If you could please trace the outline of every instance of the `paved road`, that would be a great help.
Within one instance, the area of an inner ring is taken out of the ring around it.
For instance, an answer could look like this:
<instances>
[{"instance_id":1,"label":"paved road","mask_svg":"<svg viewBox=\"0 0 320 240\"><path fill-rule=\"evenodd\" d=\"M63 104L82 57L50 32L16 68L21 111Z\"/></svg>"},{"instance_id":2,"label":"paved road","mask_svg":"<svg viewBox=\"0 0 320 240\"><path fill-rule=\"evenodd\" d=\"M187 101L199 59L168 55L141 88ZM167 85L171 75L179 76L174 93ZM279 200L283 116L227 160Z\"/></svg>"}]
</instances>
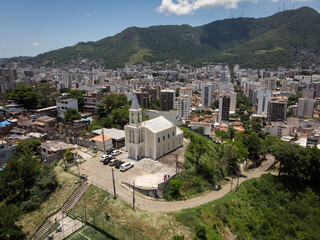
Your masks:
<instances>
[{"instance_id":1,"label":"paved road","mask_svg":"<svg viewBox=\"0 0 320 240\"><path fill-rule=\"evenodd\" d=\"M212 191L194 198L183 201L169 202L162 200L151 199L144 196L138 196L136 193L136 207L140 209L147 210L152 212L173 211L195 207L222 197L230 192L231 186L231 181L224 185L220 191ZM89 175L89 183L99 187L113 194L112 174L111 167L103 165L99 160L99 156L95 156L80 165L80 172ZM131 205L132 203L132 192L130 191L121 184L124 181L129 183L143 170L135 167L126 172L120 172L117 168L114 172L116 189L117 196L124 201ZM260 167L243 174L246 177L240 177L239 184L240 184L249 179L255 178L259 178L262 174L267 173L264 169L264 165ZM236 180L234 179L233 187L236 187ZM75 167L73 170L77 171Z\"/></svg>"}]
</instances>

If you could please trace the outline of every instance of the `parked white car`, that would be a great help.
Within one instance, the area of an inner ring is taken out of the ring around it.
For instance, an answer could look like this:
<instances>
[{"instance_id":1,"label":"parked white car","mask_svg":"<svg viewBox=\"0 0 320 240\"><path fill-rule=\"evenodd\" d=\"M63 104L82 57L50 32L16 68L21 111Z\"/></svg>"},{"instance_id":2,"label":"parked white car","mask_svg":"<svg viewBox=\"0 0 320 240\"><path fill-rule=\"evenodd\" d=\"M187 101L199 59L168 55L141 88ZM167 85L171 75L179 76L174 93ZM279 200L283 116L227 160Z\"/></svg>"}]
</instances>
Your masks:
<instances>
[{"instance_id":1,"label":"parked white car","mask_svg":"<svg viewBox=\"0 0 320 240\"><path fill-rule=\"evenodd\" d=\"M120 155L122 152L119 150L114 150L114 152L113 150L111 154L114 156Z\"/></svg>"},{"instance_id":2,"label":"parked white car","mask_svg":"<svg viewBox=\"0 0 320 240\"><path fill-rule=\"evenodd\" d=\"M105 154L100 157L100 161L103 162L106 158L111 157L111 155Z\"/></svg>"},{"instance_id":3,"label":"parked white car","mask_svg":"<svg viewBox=\"0 0 320 240\"><path fill-rule=\"evenodd\" d=\"M135 166L134 165L134 164L130 162L125 162L127 163L123 163L120 167L120 171L124 171L123 172Z\"/></svg>"}]
</instances>

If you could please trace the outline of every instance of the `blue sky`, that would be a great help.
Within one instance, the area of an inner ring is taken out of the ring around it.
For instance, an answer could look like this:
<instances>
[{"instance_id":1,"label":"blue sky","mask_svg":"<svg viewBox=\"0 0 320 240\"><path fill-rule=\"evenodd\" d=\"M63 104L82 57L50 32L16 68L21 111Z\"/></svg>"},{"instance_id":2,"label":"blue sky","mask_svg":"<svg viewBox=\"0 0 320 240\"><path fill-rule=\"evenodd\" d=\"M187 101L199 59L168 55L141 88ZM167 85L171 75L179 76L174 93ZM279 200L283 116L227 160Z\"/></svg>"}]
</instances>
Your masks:
<instances>
[{"instance_id":1,"label":"blue sky","mask_svg":"<svg viewBox=\"0 0 320 240\"><path fill-rule=\"evenodd\" d=\"M27 56L34 56L40 53L76 44L81 41L95 41L108 36L112 36L131 26L144 27L155 25L161 25L188 24L192 26L199 26L217 20L221 20L232 16L237 17L241 15L243 10L245 17L265 17L273 14L278 11L279 7L288 9L297 8L303 6L309 6L320 12L320 0L0 0L0 7L1 11L0 18L1 25L0 44L0 57Z\"/></svg>"}]
</instances>

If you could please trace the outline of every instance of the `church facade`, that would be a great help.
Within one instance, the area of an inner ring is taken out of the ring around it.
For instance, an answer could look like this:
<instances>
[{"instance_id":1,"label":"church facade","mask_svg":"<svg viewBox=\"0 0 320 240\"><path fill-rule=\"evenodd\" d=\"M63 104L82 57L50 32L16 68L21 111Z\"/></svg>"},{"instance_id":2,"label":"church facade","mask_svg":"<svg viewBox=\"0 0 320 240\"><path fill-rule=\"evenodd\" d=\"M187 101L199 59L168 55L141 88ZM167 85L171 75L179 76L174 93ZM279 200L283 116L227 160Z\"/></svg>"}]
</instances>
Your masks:
<instances>
[{"instance_id":1,"label":"church facade","mask_svg":"<svg viewBox=\"0 0 320 240\"><path fill-rule=\"evenodd\" d=\"M125 126L125 148L128 153L128 157L138 160L142 158L147 157L156 160L165 155L183 146L183 132L173 123L162 116L146 121L142 122L142 110L139 105L136 95L134 94L131 107L129 111L129 124Z\"/></svg>"}]
</instances>

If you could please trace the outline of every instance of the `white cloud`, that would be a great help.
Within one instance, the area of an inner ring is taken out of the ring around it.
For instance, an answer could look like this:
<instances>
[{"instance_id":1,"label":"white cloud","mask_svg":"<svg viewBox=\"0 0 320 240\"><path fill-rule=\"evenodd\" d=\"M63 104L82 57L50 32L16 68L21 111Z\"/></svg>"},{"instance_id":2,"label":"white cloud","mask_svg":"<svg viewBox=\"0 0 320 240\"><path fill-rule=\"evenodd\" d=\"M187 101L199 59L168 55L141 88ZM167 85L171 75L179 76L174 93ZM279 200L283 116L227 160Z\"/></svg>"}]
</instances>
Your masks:
<instances>
[{"instance_id":1,"label":"white cloud","mask_svg":"<svg viewBox=\"0 0 320 240\"><path fill-rule=\"evenodd\" d=\"M295 3L296 2L310 2L314 0L291 0L291 2Z\"/></svg>"},{"instance_id":2,"label":"white cloud","mask_svg":"<svg viewBox=\"0 0 320 240\"><path fill-rule=\"evenodd\" d=\"M86 15L89 17L93 16L92 15L92 13L90 12Z\"/></svg>"},{"instance_id":3,"label":"white cloud","mask_svg":"<svg viewBox=\"0 0 320 240\"><path fill-rule=\"evenodd\" d=\"M42 45L40 44L42 43L34 42L33 41L32 45L37 47L38 46Z\"/></svg>"},{"instance_id":4,"label":"white cloud","mask_svg":"<svg viewBox=\"0 0 320 240\"><path fill-rule=\"evenodd\" d=\"M272 0L272 2L277 3L275 2L279 2L279 0Z\"/></svg>"},{"instance_id":5,"label":"white cloud","mask_svg":"<svg viewBox=\"0 0 320 240\"><path fill-rule=\"evenodd\" d=\"M161 4L156 10L157 12L166 14L167 15L173 15L171 14L182 15L192 14L197 10L203 8L226 7L224 8L231 9L235 9L237 8L237 4L241 2L253 2L255 3L259 1L257 0L162 0Z\"/></svg>"}]
</instances>

